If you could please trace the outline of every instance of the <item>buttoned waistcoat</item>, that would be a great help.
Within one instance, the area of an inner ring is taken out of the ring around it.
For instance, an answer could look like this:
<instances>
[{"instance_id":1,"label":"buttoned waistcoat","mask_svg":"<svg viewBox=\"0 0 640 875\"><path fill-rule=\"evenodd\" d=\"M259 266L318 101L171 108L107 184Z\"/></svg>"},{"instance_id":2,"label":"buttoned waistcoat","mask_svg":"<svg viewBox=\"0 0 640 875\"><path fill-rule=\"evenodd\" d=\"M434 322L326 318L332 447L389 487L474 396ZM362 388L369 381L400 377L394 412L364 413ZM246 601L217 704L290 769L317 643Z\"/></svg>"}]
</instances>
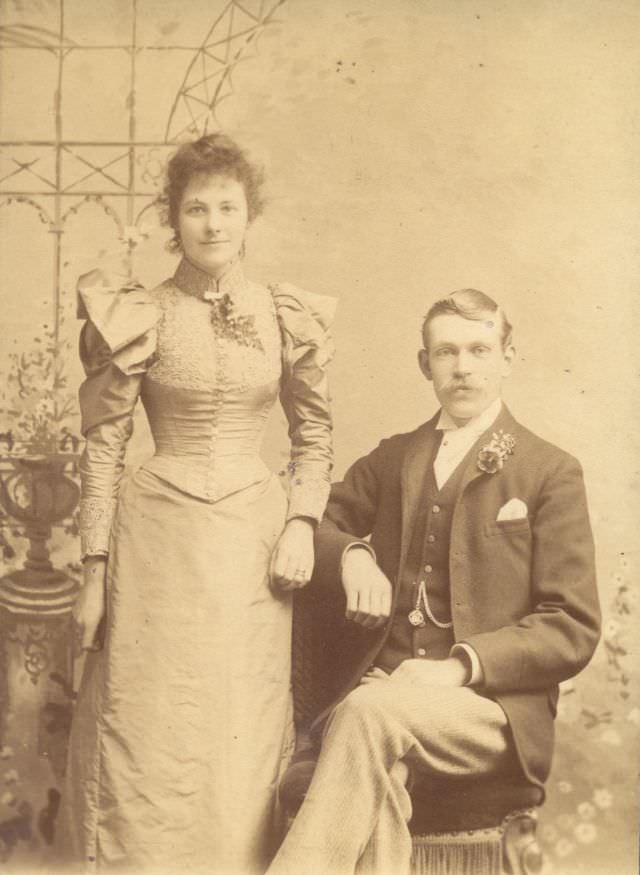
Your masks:
<instances>
[{"instance_id":1,"label":"buttoned waistcoat","mask_svg":"<svg viewBox=\"0 0 640 875\"><path fill-rule=\"evenodd\" d=\"M467 459L452 517L449 557L451 613L454 641L471 644L479 656L485 678L477 692L496 700L505 711L524 775L541 786L549 774L553 745L553 725L560 682L579 672L590 659L599 638L600 616L595 577L594 550L581 467L575 458L525 429L504 406L494 425L479 438ZM435 417L414 431L388 438L349 469L343 482L334 484L327 510L316 536L316 565L309 595L322 601L327 669L333 701L339 701L354 687L383 647L389 626L373 632L344 619L344 598L340 581L343 550L357 539L369 538L378 563L395 588L392 612L396 610L397 581L401 579L426 475L438 436ZM477 452L500 430L516 439L514 450L496 473L483 473L477 465ZM498 520L499 509L514 497L526 503L527 517Z\"/></svg>"}]
</instances>

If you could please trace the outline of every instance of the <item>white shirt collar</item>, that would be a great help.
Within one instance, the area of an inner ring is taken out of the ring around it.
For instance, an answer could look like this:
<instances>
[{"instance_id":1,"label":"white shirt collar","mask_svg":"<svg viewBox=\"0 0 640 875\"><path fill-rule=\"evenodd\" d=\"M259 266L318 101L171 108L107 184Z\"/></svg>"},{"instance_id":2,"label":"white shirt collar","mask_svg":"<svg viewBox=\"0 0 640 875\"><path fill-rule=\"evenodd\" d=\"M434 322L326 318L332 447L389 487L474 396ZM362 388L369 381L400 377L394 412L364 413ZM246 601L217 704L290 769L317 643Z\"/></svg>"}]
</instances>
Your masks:
<instances>
[{"instance_id":1,"label":"white shirt collar","mask_svg":"<svg viewBox=\"0 0 640 875\"><path fill-rule=\"evenodd\" d=\"M492 404L476 417L469 420L462 426L457 426L447 411L442 407L436 427L435 425L436 430L447 431L455 430L456 432L478 435L487 430L496 420L502 408L502 398L497 398Z\"/></svg>"}]
</instances>

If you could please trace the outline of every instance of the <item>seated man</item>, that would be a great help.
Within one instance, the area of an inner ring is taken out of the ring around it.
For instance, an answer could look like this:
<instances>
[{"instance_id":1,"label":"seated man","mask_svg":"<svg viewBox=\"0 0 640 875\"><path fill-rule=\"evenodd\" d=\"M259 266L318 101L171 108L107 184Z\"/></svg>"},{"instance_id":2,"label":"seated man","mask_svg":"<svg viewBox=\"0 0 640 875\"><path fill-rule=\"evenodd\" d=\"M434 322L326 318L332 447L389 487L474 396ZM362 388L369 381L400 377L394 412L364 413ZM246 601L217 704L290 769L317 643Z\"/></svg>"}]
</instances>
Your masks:
<instances>
[{"instance_id":1,"label":"seated man","mask_svg":"<svg viewBox=\"0 0 640 875\"><path fill-rule=\"evenodd\" d=\"M501 388L514 360L510 323L496 303L481 292L468 288L434 304L426 315L418 358L421 371L433 385L442 410L414 432L392 436L351 467L342 483L334 485L326 515L317 532L317 563L312 586L343 589L350 629L335 648L335 673L340 673L342 692L326 720L316 771L302 806L269 871L270 875L365 872L400 875L408 871L412 844L407 825L412 810L406 783L408 773L454 779L508 775L541 787L549 772L558 684L581 670L591 657L600 633L592 539L581 470L578 461L521 426L501 402Z\"/></svg>"}]
</instances>

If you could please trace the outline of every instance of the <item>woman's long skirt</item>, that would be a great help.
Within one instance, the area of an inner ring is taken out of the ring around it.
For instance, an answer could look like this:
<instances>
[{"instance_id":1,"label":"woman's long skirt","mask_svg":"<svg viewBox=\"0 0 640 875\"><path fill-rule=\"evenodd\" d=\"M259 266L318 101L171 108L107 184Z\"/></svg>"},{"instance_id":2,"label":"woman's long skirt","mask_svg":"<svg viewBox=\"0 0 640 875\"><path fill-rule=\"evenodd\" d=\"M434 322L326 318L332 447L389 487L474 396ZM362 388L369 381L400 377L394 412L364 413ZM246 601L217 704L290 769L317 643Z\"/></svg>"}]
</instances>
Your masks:
<instances>
[{"instance_id":1,"label":"woman's long skirt","mask_svg":"<svg viewBox=\"0 0 640 875\"><path fill-rule=\"evenodd\" d=\"M81 872L168 873L251 873L264 871L277 838L275 791L291 743L290 662L291 601L273 594L267 577L271 555L285 520L286 496L274 475L212 504L186 494L142 469L122 486L108 564L106 640L103 651L88 655L73 722L66 783L60 817L60 846L68 873L71 859Z\"/></svg>"}]
</instances>

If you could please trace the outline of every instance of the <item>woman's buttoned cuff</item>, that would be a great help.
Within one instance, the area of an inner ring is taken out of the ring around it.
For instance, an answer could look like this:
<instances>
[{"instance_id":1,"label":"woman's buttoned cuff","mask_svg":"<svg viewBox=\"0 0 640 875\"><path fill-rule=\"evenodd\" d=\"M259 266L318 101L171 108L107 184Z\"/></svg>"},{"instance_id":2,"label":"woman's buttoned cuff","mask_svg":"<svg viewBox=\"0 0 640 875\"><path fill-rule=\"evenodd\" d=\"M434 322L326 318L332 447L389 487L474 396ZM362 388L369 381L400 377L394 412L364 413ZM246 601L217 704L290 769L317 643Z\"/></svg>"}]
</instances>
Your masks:
<instances>
[{"instance_id":1,"label":"woman's buttoned cuff","mask_svg":"<svg viewBox=\"0 0 640 875\"><path fill-rule=\"evenodd\" d=\"M324 478L307 477L295 475L291 483L287 516L287 521L296 517L307 517L317 522L321 520L325 510L329 495L330 483Z\"/></svg>"},{"instance_id":2,"label":"woman's buttoned cuff","mask_svg":"<svg viewBox=\"0 0 640 875\"><path fill-rule=\"evenodd\" d=\"M108 555L112 523L116 505L116 499L98 498L87 498L80 501L79 514L79 522L81 545L81 554L83 558L90 555Z\"/></svg>"}]
</instances>

